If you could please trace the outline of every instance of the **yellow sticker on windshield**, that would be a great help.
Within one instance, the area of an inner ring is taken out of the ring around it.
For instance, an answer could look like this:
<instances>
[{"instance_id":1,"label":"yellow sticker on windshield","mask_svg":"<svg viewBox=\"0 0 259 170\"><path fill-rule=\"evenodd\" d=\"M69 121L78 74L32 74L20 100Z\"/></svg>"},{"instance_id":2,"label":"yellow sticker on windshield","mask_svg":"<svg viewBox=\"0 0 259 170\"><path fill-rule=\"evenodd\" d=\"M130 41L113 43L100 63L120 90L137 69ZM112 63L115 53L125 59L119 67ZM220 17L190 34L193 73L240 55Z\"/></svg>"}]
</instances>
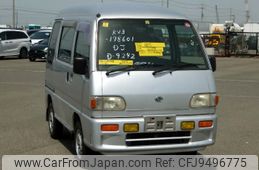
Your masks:
<instances>
[{"instance_id":1,"label":"yellow sticker on windshield","mask_svg":"<svg viewBox=\"0 0 259 170\"><path fill-rule=\"evenodd\" d=\"M99 65L133 65L133 60L99 60Z\"/></svg>"},{"instance_id":2,"label":"yellow sticker on windshield","mask_svg":"<svg viewBox=\"0 0 259 170\"><path fill-rule=\"evenodd\" d=\"M145 20L145 24L148 25L150 24L150 21L149 20Z\"/></svg>"},{"instance_id":3,"label":"yellow sticker on windshield","mask_svg":"<svg viewBox=\"0 0 259 170\"><path fill-rule=\"evenodd\" d=\"M162 57L163 55L165 44L164 42L136 42L135 44L136 52L139 52L139 56L146 57L148 56L153 57Z\"/></svg>"},{"instance_id":4,"label":"yellow sticker on windshield","mask_svg":"<svg viewBox=\"0 0 259 170\"><path fill-rule=\"evenodd\" d=\"M147 57L151 56L150 57L156 56L157 57L162 57L163 55L163 53L158 51L140 51L139 54L139 56Z\"/></svg>"},{"instance_id":5,"label":"yellow sticker on windshield","mask_svg":"<svg viewBox=\"0 0 259 170\"><path fill-rule=\"evenodd\" d=\"M103 22L102 25L104 27L109 27L109 22Z\"/></svg>"}]
</instances>

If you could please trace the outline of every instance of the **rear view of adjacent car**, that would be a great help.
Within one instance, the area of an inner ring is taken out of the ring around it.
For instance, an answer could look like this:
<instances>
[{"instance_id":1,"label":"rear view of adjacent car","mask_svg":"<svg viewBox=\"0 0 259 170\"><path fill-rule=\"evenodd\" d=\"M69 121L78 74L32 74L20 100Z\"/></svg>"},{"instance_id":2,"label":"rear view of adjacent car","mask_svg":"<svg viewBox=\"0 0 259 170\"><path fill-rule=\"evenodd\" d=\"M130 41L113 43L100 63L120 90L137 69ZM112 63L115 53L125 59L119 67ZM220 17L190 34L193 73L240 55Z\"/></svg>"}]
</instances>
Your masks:
<instances>
[{"instance_id":1,"label":"rear view of adjacent car","mask_svg":"<svg viewBox=\"0 0 259 170\"><path fill-rule=\"evenodd\" d=\"M32 45L30 50L29 53L29 57L28 55L29 61L35 61L37 59L46 59L46 57L48 49L48 43L49 39L45 39L41 41Z\"/></svg>"}]
</instances>

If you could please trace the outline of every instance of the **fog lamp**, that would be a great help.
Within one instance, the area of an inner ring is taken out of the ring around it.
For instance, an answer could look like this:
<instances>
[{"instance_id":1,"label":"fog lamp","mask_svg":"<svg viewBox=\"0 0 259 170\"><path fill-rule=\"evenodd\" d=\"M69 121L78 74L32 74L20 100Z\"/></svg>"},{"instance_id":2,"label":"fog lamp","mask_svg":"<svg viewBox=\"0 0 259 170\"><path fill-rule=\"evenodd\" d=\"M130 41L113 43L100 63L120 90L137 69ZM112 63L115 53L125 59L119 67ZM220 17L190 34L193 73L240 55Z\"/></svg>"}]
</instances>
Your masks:
<instances>
[{"instance_id":1,"label":"fog lamp","mask_svg":"<svg viewBox=\"0 0 259 170\"><path fill-rule=\"evenodd\" d=\"M195 122L193 121L185 121L181 122L181 129L184 130L193 130L195 127Z\"/></svg>"},{"instance_id":2,"label":"fog lamp","mask_svg":"<svg viewBox=\"0 0 259 170\"><path fill-rule=\"evenodd\" d=\"M135 123L127 123L125 124L124 125L124 132L138 132L139 130L139 124Z\"/></svg>"}]
</instances>

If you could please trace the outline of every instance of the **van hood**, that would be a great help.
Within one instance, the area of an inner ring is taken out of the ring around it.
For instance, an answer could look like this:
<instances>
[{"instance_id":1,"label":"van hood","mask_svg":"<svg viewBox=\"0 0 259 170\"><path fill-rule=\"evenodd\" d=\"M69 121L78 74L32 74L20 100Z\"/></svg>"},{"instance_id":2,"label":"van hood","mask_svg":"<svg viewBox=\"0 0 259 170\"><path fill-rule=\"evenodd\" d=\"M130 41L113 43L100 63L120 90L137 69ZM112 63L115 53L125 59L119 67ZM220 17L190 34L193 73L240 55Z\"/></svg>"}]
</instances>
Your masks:
<instances>
[{"instance_id":1,"label":"van hood","mask_svg":"<svg viewBox=\"0 0 259 170\"><path fill-rule=\"evenodd\" d=\"M189 103L191 98L194 94L201 93L216 93L214 78L211 70L193 70L189 71L175 71L171 73L171 74L167 72L158 74L156 76L152 75L152 71L136 71L117 73L107 76L104 71L102 74L103 96L119 96L123 97L126 103L126 108L125 112L115 113L110 113L109 116L116 116L118 113L121 116L132 116L148 114L165 113L172 113L173 111L177 111L177 113L190 111Z\"/></svg>"}]
</instances>

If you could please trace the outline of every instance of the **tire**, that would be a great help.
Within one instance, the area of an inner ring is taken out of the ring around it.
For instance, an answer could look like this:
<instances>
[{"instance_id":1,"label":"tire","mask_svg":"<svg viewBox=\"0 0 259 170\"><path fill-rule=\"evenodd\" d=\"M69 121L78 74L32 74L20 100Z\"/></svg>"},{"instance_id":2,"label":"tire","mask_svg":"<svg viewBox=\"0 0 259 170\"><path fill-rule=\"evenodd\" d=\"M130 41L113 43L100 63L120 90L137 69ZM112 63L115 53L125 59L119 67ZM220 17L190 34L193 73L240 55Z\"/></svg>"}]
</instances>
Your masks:
<instances>
[{"instance_id":1,"label":"tire","mask_svg":"<svg viewBox=\"0 0 259 170\"><path fill-rule=\"evenodd\" d=\"M22 48L20 51L19 57L20 59L25 58L27 58L28 52L26 48Z\"/></svg>"},{"instance_id":2,"label":"tire","mask_svg":"<svg viewBox=\"0 0 259 170\"><path fill-rule=\"evenodd\" d=\"M34 62L36 59L37 58L29 57L29 61Z\"/></svg>"},{"instance_id":3,"label":"tire","mask_svg":"<svg viewBox=\"0 0 259 170\"><path fill-rule=\"evenodd\" d=\"M78 120L75 125L75 134L74 139L75 145L74 143L75 151L76 155L80 156L81 155L86 155L87 153L87 147L85 145L83 140L84 138L83 139L83 134L81 124Z\"/></svg>"},{"instance_id":4,"label":"tire","mask_svg":"<svg viewBox=\"0 0 259 170\"><path fill-rule=\"evenodd\" d=\"M54 139L58 139L62 136L63 132L63 127L61 123L55 118L55 115L52 103L49 103L47 111L47 117L48 115L47 121L48 119L48 124L50 136Z\"/></svg>"}]
</instances>

